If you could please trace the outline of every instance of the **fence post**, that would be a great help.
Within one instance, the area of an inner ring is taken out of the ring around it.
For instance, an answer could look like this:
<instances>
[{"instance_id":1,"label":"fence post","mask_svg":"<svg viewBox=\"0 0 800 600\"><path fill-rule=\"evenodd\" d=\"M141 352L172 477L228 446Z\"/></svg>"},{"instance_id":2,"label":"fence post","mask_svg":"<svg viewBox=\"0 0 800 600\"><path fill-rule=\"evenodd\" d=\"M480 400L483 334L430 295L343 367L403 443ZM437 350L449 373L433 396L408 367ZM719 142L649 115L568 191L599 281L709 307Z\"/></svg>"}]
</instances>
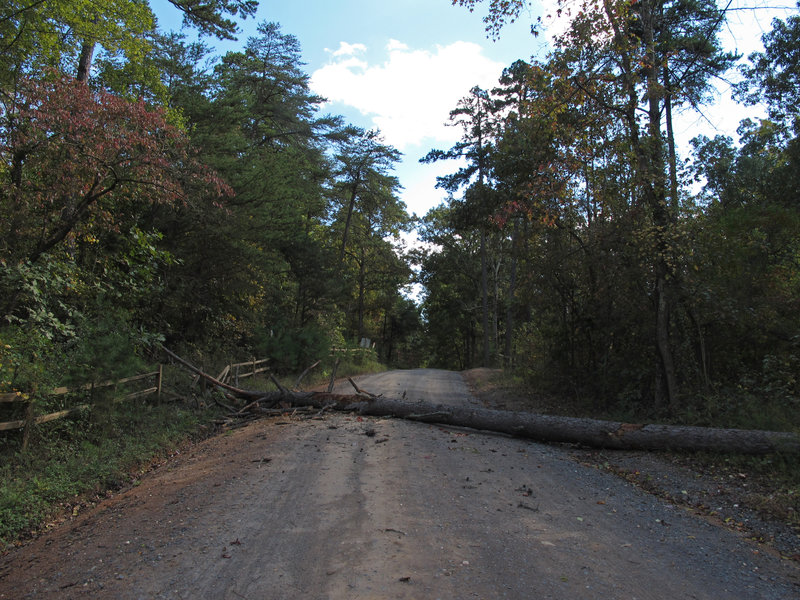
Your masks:
<instances>
[{"instance_id":1,"label":"fence post","mask_svg":"<svg viewBox=\"0 0 800 600\"><path fill-rule=\"evenodd\" d=\"M28 400L25 413L25 423L23 431L22 450L24 453L27 449L31 432L34 424L33 409L33 400L32 398Z\"/></svg>"}]
</instances>

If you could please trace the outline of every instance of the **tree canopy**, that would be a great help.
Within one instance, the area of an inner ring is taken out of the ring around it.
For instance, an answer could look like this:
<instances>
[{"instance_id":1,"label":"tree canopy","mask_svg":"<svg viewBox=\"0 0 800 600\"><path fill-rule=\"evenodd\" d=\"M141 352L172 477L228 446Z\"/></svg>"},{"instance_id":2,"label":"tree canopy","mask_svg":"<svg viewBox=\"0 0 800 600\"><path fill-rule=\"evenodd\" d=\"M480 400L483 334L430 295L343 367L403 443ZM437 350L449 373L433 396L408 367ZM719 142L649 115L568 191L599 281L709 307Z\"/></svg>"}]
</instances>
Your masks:
<instances>
[{"instance_id":1,"label":"tree canopy","mask_svg":"<svg viewBox=\"0 0 800 600\"><path fill-rule=\"evenodd\" d=\"M336 347L369 342L381 359L405 366L504 366L541 390L580 397L591 409L741 426L749 419L775 427L797 423L800 316L798 49L799 18L778 19L764 36L764 50L743 61L719 43L727 12L709 0L591 0L570 8L569 25L549 53L509 64L493 89L466 89L449 117L463 135L451 148L431 150L422 160L457 165L438 180L444 201L416 223L401 200L402 185L393 171L402 155L380 135L324 112L325 101L311 90L296 37L266 20L236 49L217 56L203 36L231 39L237 35L237 20L255 15L254 0L171 0L198 38L160 31L147 1L11 0L0 9L0 215L5 234L0 243L0 392L49 388L87 371L99 376L131 367L125 356L144 356L158 339L201 356L268 355L277 370L299 370ZM767 118L751 114L731 136L699 137L682 149L674 133L680 113L705 110L719 80L737 65L742 79L734 91L744 106L765 105ZM487 32L496 37L529 6L525 0L452 0L469 10L485 9ZM409 249L403 239L415 226L422 243ZM422 289L419 306L407 291L413 282Z\"/></svg>"},{"instance_id":2,"label":"tree canopy","mask_svg":"<svg viewBox=\"0 0 800 600\"><path fill-rule=\"evenodd\" d=\"M743 120L737 145L730 137L696 138L691 149L677 147L673 131L676 111L703 109L714 96L715 85L741 58L723 50L718 38L727 13L709 1L645 0L638 2L586 2L570 7L569 25L550 54L510 65L486 99L494 124L482 145L487 152L467 154L461 147L428 153L428 161L464 155L468 163L441 181L453 198L426 216L424 238L433 244L422 260L421 277L427 288L422 307L429 326L432 362L460 368L487 363L476 350L476 340L490 340L490 363L511 366L538 388L578 395L597 410L627 411L640 415L692 418L707 424L724 417L741 426L746 422L797 423L797 379L789 373L798 365L798 219L796 61L797 16L777 21L763 39L766 51L751 56L735 93L748 103L766 102L770 118ZM488 35L496 36L529 5L524 1L452 0L472 11L484 7ZM477 197L468 184L477 171L485 172L482 210L468 209L469 221L459 215ZM488 291L489 318L483 318L476 304L482 288ZM482 265L488 265L489 282L480 286Z\"/></svg>"},{"instance_id":3,"label":"tree canopy","mask_svg":"<svg viewBox=\"0 0 800 600\"><path fill-rule=\"evenodd\" d=\"M272 357L275 369L302 369L335 346L347 346L367 336L386 360L399 356L406 339L416 331L402 293L412 274L394 239L410 224L392 170L399 154L375 132L367 133L319 110L324 100L311 92L302 65L299 42L275 23L262 22L241 49L216 57L202 41L188 43L183 35L158 31L148 2L122 0L106 3L65 0L54 3L13 2L2 9L3 48L0 57L0 214L6 234L0 242L0 289L4 311L0 326L2 391L44 389L87 370L102 378L132 366L156 339L209 356L219 352ZM249 0L202 2L175 0L187 23L202 34L231 39L237 32L236 19L254 15L256 2ZM352 186L356 187L346 229L343 224ZM362 159L357 176L351 167Z\"/></svg>"}]
</instances>

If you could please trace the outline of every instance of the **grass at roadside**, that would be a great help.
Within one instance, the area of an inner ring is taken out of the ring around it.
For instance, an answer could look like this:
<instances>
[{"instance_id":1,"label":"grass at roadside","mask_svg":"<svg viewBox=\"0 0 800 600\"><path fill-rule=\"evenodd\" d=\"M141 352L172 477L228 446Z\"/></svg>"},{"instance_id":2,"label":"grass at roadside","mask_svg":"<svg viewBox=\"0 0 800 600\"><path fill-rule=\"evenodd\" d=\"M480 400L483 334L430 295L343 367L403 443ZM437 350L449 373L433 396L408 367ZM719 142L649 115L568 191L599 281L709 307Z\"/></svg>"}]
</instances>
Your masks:
<instances>
[{"instance_id":1,"label":"grass at roadside","mask_svg":"<svg viewBox=\"0 0 800 600\"><path fill-rule=\"evenodd\" d=\"M79 417L37 427L28 451L20 453L17 439L8 438L0 453L0 549L29 536L49 520L66 511L77 512L81 504L88 503L106 492L132 483L142 470L192 436L204 430L200 425L211 418L209 411L200 411L172 403L160 405L130 402L118 404L109 409L84 413Z\"/></svg>"}]
</instances>

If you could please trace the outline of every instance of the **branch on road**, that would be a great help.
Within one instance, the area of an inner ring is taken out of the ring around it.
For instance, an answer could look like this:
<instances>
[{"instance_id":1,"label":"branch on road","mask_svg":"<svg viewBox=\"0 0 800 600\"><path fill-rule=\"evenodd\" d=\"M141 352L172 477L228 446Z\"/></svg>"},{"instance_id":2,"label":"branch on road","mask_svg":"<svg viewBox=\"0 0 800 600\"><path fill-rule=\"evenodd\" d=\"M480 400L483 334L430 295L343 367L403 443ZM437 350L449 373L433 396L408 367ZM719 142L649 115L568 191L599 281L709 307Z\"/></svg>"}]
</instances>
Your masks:
<instances>
[{"instance_id":1,"label":"branch on road","mask_svg":"<svg viewBox=\"0 0 800 600\"><path fill-rule=\"evenodd\" d=\"M366 416L387 416L502 433L542 442L573 443L594 447L614 449L713 451L749 454L766 454L773 453L800 454L800 435L794 433L649 424L635 424L584 418L576 418L477 408L468 408L379 397L362 391L351 381L359 395L346 395L327 392L294 392L283 389L276 392L258 392L233 388L200 371L164 348L167 353L188 368L213 384L250 403L246 414L250 416L273 406L300 407L312 406L316 408L356 412Z\"/></svg>"}]
</instances>

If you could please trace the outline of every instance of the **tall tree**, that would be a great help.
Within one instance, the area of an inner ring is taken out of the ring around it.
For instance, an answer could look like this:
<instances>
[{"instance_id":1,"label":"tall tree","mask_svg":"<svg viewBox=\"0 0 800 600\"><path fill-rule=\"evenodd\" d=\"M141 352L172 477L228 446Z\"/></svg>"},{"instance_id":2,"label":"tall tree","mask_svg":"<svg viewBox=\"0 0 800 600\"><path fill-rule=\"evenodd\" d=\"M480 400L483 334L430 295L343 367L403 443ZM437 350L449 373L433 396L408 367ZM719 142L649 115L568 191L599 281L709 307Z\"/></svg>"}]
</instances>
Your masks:
<instances>
[{"instance_id":1,"label":"tall tree","mask_svg":"<svg viewBox=\"0 0 800 600\"><path fill-rule=\"evenodd\" d=\"M13 235L3 240L6 260L36 262L44 254L98 218L113 227L114 201L133 198L145 203L158 202L171 203L189 201L191 185L210 186L218 195L228 188L191 156L186 136L166 122L163 110L149 110L142 102L133 104L107 93L91 91L61 78L53 82L36 83L26 80L15 99L4 106L0 143L7 176L2 183L4 216ZM179 162L186 164L182 172L174 167Z\"/></svg>"},{"instance_id":2,"label":"tall tree","mask_svg":"<svg viewBox=\"0 0 800 600\"><path fill-rule=\"evenodd\" d=\"M144 35L154 29L155 19L147 3L140 0L111 0L102 4L80 0L56 0L51 2L12 0L0 10L0 30L3 41L0 47L0 72L6 85L10 79L26 75L38 76L45 70L54 68L73 72L78 79L85 80L88 76L95 45L99 44L109 52L123 52L130 58L143 55L150 47Z\"/></svg>"},{"instance_id":3,"label":"tall tree","mask_svg":"<svg viewBox=\"0 0 800 600\"><path fill-rule=\"evenodd\" d=\"M88 81L98 45L108 55L123 54L127 62L141 62L152 49L149 38L155 31L155 17L147 0L108 0L101 3L84 0L56 0L44 2L37 0L10 0L0 11L0 31L3 41L0 45L0 73L6 79L13 74L40 74L43 69L52 68L73 72L79 81ZM184 22L203 34L225 39L234 39L238 29L237 24L228 17L245 18L255 15L257 0L214 0L210 2L194 0L171 0L172 4L184 14Z\"/></svg>"},{"instance_id":4,"label":"tall tree","mask_svg":"<svg viewBox=\"0 0 800 600\"><path fill-rule=\"evenodd\" d=\"M422 306L422 310L426 323L426 343L429 365L462 370L473 366L483 358L477 325L480 313L480 306L475 299L479 297L481 282L479 246L479 237L474 230L455 227L454 210L451 203L431 209L424 218L419 232L421 239L429 245L421 250L419 279L425 290Z\"/></svg>"},{"instance_id":5,"label":"tall tree","mask_svg":"<svg viewBox=\"0 0 800 600\"><path fill-rule=\"evenodd\" d=\"M673 411L678 408L679 394L671 335L672 312L679 293L676 288L678 272L675 253L677 210L675 181L671 181L670 121L666 138L662 118L666 111L671 121L671 106L679 97L699 105L710 76L718 74L729 65L732 57L721 54L716 38L723 14L706 4L649 0L633 3L605 0L599 5L585 3L574 17L566 34L559 39L556 55L565 61L565 74L572 84L594 104L594 110L615 115L624 126L634 159L632 166L636 190L635 202L648 212L653 276L654 335L660 373L657 399L663 397ZM524 1L502 2L491 0L489 22L501 25L501 18L515 17L524 5ZM473 7L478 1L456 2Z\"/></svg>"},{"instance_id":6,"label":"tall tree","mask_svg":"<svg viewBox=\"0 0 800 600\"><path fill-rule=\"evenodd\" d=\"M743 67L743 72L746 78L737 88L738 95L751 105L761 102L766 102L771 120L783 127L786 132L793 127L795 136L800 136L800 60L800 16L794 15L784 20L776 19L772 22L773 29L762 37L765 51L751 54L749 58L750 64Z\"/></svg>"},{"instance_id":7,"label":"tall tree","mask_svg":"<svg viewBox=\"0 0 800 600\"><path fill-rule=\"evenodd\" d=\"M401 231L407 230L410 223L404 204L398 197L400 188L399 181L391 172L400 157L400 152L383 142L379 132L351 128L349 137L339 144L339 152L335 155L336 165L333 193L336 204L334 208L334 228L340 234L339 251L340 274L347 278L349 267L355 266L354 279L356 286L354 335L359 339L366 336L367 301L369 293L381 290L392 290L390 296L407 281L410 273L403 267L388 239L398 238ZM373 336L377 329L377 321L370 328Z\"/></svg>"},{"instance_id":8,"label":"tall tree","mask_svg":"<svg viewBox=\"0 0 800 600\"><path fill-rule=\"evenodd\" d=\"M325 154L329 136L339 127L339 120L316 115L322 100L308 89L308 77L301 69L300 45L295 37L282 32L276 23L261 23L242 51L227 53L215 67L213 76L202 75L212 86L200 91L191 76L195 71L180 62L202 56L202 47L187 47L174 40L169 43L170 85L178 94L171 99L186 118L204 159L224 175L236 192L224 219L211 219L201 213L170 222L171 239L185 241L189 246L174 253L187 256L174 270L174 318L185 323L182 330L204 335L213 327L226 328L228 338L249 345L265 331L282 331L284 343L300 333L316 345L319 336L307 333L327 320L321 313L331 307L337 281L327 273L333 266L328 237L321 225L327 214L326 186L330 177L330 163ZM287 352L287 366L302 359L303 344L292 344L296 352ZM200 295L208 299L204 305L182 310L188 298Z\"/></svg>"},{"instance_id":9,"label":"tall tree","mask_svg":"<svg viewBox=\"0 0 800 600\"><path fill-rule=\"evenodd\" d=\"M494 119L495 105L488 92L476 86L471 89L469 94L460 100L457 107L450 112L450 124L462 128L462 139L447 151L433 150L419 161L427 163L448 159L466 159L466 165L460 168L456 173L438 178L437 186L451 192L466 188L461 216L466 227L477 227L480 232L482 331L483 341L482 366L490 366L490 344L488 286L487 231L489 217L492 213L490 195L490 154L494 133Z\"/></svg>"},{"instance_id":10,"label":"tall tree","mask_svg":"<svg viewBox=\"0 0 800 600\"><path fill-rule=\"evenodd\" d=\"M338 152L335 157L337 162L336 175L337 180L335 192L343 208L342 214L343 224L339 254L340 262L344 261L353 217L359 207L380 204L376 199L391 196L398 190L399 182L390 173L402 155L396 149L383 143L380 132L376 130L365 131L357 128L350 128L346 139L340 143Z\"/></svg>"}]
</instances>

